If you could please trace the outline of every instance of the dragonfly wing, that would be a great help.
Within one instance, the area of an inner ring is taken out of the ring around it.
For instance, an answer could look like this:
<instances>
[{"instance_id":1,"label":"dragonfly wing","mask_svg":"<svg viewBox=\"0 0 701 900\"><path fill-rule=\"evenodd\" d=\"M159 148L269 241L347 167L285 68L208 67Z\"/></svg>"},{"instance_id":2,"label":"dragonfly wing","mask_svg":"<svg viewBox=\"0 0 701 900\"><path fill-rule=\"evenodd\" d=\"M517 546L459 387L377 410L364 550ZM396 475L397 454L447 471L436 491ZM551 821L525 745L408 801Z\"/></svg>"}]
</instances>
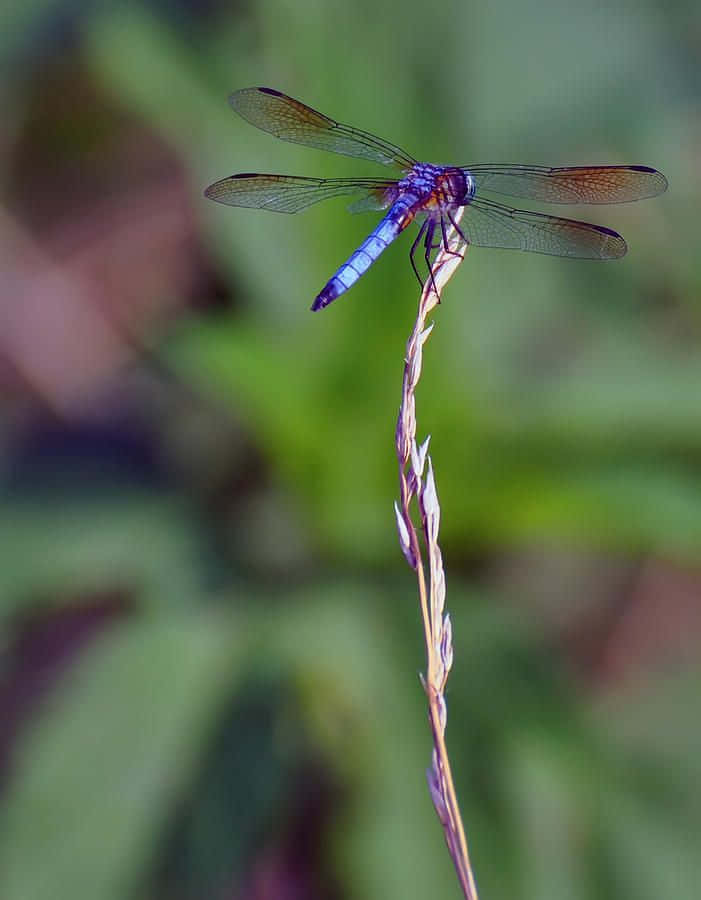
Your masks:
<instances>
[{"instance_id":1,"label":"dragonfly wing","mask_svg":"<svg viewBox=\"0 0 701 900\"><path fill-rule=\"evenodd\" d=\"M347 207L349 212L354 214L358 213L383 210L389 206L396 198L398 194L398 190L395 183L390 183L386 189L370 191L364 196L360 196Z\"/></svg>"},{"instance_id":2,"label":"dragonfly wing","mask_svg":"<svg viewBox=\"0 0 701 900\"><path fill-rule=\"evenodd\" d=\"M491 201L475 199L467 206L460 224L470 243L480 246L496 248L517 249L565 257L599 259L612 259L622 257L627 251L626 242L619 233L605 227L564 218L511 208Z\"/></svg>"},{"instance_id":3,"label":"dragonfly wing","mask_svg":"<svg viewBox=\"0 0 701 900\"><path fill-rule=\"evenodd\" d=\"M229 102L233 109L253 125L281 139L311 147L387 165L393 165L405 170L410 169L416 161L407 153L394 145L364 131L339 123L292 98L271 88L258 87L239 90L230 95Z\"/></svg>"},{"instance_id":4,"label":"dragonfly wing","mask_svg":"<svg viewBox=\"0 0 701 900\"><path fill-rule=\"evenodd\" d=\"M601 204L627 202L655 196L665 191L667 187L667 180L658 170L644 166L612 166L548 168L541 166L531 166L486 164L464 167L465 172L474 178L476 193L488 191L511 196L553 203L580 204Z\"/></svg>"},{"instance_id":5,"label":"dragonfly wing","mask_svg":"<svg viewBox=\"0 0 701 900\"><path fill-rule=\"evenodd\" d=\"M295 213L323 200L339 196L358 194L361 201L376 204L372 208L384 208L390 204L396 191L395 182L378 179L324 179L279 175L243 173L230 176L214 183L205 190L205 196L216 201L233 206L265 209L287 213Z\"/></svg>"}]
</instances>

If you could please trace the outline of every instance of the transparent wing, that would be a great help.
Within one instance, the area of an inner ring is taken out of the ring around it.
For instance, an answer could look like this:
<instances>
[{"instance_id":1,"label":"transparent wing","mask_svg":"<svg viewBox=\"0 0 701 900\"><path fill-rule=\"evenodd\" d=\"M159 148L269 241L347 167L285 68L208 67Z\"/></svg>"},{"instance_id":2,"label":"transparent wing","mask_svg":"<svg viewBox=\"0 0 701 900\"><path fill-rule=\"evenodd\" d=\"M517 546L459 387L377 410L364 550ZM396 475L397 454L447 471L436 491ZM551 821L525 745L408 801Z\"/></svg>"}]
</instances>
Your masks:
<instances>
[{"instance_id":1,"label":"transparent wing","mask_svg":"<svg viewBox=\"0 0 701 900\"><path fill-rule=\"evenodd\" d=\"M416 162L409 154L392 144L364 131L339 123L296 100L271 88L257 87L239 90L230 95L229 102L233 109L253 125L281 139L340 154L398 167L404 170L410 169Z\"/></svg>"},{"instance_id":2,"label":"transparent wing","mask_svg":"<svg viewBox=\"0 0 701 900\"><path fill-rule=\"evenodd\" d=\"M665 191L667 187L667 180L658 170L644 166L613 166L549 168L540 166L479 164L465 167L465 172L474 178L477 193L488 191L511 196L553 203L582 204L602 204L627 202L655 196Z\"/></svg>"},{"instance_id":3,"label":"transparent wing","mask_svg":"<svg viewBox=\"0 0 701 900\"><path fill-rule=\"evenodd\" d=\"M339 196L358 194L360 201L368 204L367 208L382 209L390 205L396 193L396 182L378 179L322 179L282 175L241 173L225 178L210 185L204 192L208 198L232 206L258 208L287 213L295 213L321 201Z\"/></svg>"},{"instance_id":4,"label":"transparent wing","mask_svg":"<svg viewBox=\"0 0 701 900\"><path fill-rule=\"evenodd\" d=\"M487 200L476 200L466 206L460 226L471 243L480 246L496 248L517 249L565 257L597 259L612 259L622 257L627 251L626 243L620 234L606 227L534 212L515 209Z\"/></svg>"},{"instance_id":5,"label":"transparent wing","mask_svg":"<svg viewBox=\"0 0 701 900\"><path fill-rule=\"evenodd\" d=\"M393 183L387 189L381 192L378 190L371 191L364 196L360 196L347 207L348 211L354 214L372 211L377 211L385 209L391 204L398 194L398 190Z\"/></svg>"}]
</instances>

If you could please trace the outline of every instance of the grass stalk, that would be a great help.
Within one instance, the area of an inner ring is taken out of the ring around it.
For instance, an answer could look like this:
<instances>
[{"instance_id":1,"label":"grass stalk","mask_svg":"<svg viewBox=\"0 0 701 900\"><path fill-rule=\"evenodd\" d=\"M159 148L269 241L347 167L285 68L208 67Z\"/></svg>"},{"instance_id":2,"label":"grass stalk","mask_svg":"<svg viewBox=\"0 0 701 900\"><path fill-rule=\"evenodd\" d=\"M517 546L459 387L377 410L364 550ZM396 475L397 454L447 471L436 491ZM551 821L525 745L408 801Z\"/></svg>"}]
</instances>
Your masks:
<instances>
[{"instance_id":1,"label":"grass stalk","mask_svg":"<svg viewBox=\"0 0 701 900\"><path fill-rule=\"evenodd\" d=\"M421 680L427 697L429 718L433 740L432 762L427 771L429 789L464 896L468 900L478 900L462 819L455 790L445 739L447 716L445 687L453 660L452 628L449 614L445 612L445 579L438 537L440 509L431 459L428 453L429 438L420 445L416 443L416 409L415 392L421 374L424 345L431 333L434 324L427 324L427 317L440 302L442 291L464 257L466 245L457 229L451 226L446 235L448 246L441 246L432 264L431 273L422 290L415 325L407 344L402 389L402 397L396 431L396 448L399 467L400 498L395 509L401 548L410 566L416 573L426 649L426 673ZM414 524L411 508L415 499L420 521L419 529ZM420 531L427 563L423 559Z\"/></svg>"}]
</instances>

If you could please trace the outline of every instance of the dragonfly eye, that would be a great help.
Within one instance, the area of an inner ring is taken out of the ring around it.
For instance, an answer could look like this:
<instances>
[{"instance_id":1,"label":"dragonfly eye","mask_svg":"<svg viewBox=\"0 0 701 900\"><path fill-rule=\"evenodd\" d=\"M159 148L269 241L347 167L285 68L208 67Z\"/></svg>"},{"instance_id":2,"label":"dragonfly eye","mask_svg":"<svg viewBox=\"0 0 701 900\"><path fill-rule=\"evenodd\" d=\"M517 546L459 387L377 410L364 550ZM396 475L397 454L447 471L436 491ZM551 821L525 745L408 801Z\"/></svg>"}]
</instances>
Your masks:
<instances>
[{"instance_id":1,"label":"dragonfly eye","mask_svg":"<svg viewBox=\"0 0 701 900\"><path fill-rule=\"evenodd\" d=\"M445 174L445 188L450 197L451 201L458 205L462 205L468 202L472 197L472 186L465 174L461 169L455 168L449 168Z\"/></svg>"}]
</instances>

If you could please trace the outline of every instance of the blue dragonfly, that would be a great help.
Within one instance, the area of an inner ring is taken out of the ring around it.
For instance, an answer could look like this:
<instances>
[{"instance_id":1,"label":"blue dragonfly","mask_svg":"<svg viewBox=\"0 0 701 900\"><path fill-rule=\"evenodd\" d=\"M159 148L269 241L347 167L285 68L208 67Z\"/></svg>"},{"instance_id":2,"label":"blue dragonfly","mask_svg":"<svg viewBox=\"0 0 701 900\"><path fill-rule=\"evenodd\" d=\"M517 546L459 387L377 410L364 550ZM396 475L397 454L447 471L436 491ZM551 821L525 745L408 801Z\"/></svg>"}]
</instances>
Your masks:
<instances>
[{"instance_id":1,"label":"blue dragonfly","mask_svg":"<svg viewBox=\"0 0 701 900\"><path fill-rule=\"evenodd\" d=\"M452 225L467 243L482 247L517 249L571 258L612 259L623 257L628 248L622 236L607 227L515 208L482 196L483 192L558 204L604 204L626 202L655 196L666 190L667 182L663 174L649 166L629 165L554 168L534 165L490 164L447 166L419 162L400 148L372 134L338 122L275 89L256 87L235 91L228 100L235 111L255 127L288 141L393 167L403 173L400 179L360 178L321 178L255 173L235 174L211 184L204 193L208 198L228 205L295 213L325 199L346 195L357 195L350 212L389 209L371 234L337 271L317 295L311 309L320 310L351 288L388 246L415 218L421 225L410 251L411 264L420 283L424 283L416 263L416 253L423 238L423 254L430 276L432 252L447 244L447 228ZM455 213L463 208L459 225Z\"/></svg>"}]
</instances>

